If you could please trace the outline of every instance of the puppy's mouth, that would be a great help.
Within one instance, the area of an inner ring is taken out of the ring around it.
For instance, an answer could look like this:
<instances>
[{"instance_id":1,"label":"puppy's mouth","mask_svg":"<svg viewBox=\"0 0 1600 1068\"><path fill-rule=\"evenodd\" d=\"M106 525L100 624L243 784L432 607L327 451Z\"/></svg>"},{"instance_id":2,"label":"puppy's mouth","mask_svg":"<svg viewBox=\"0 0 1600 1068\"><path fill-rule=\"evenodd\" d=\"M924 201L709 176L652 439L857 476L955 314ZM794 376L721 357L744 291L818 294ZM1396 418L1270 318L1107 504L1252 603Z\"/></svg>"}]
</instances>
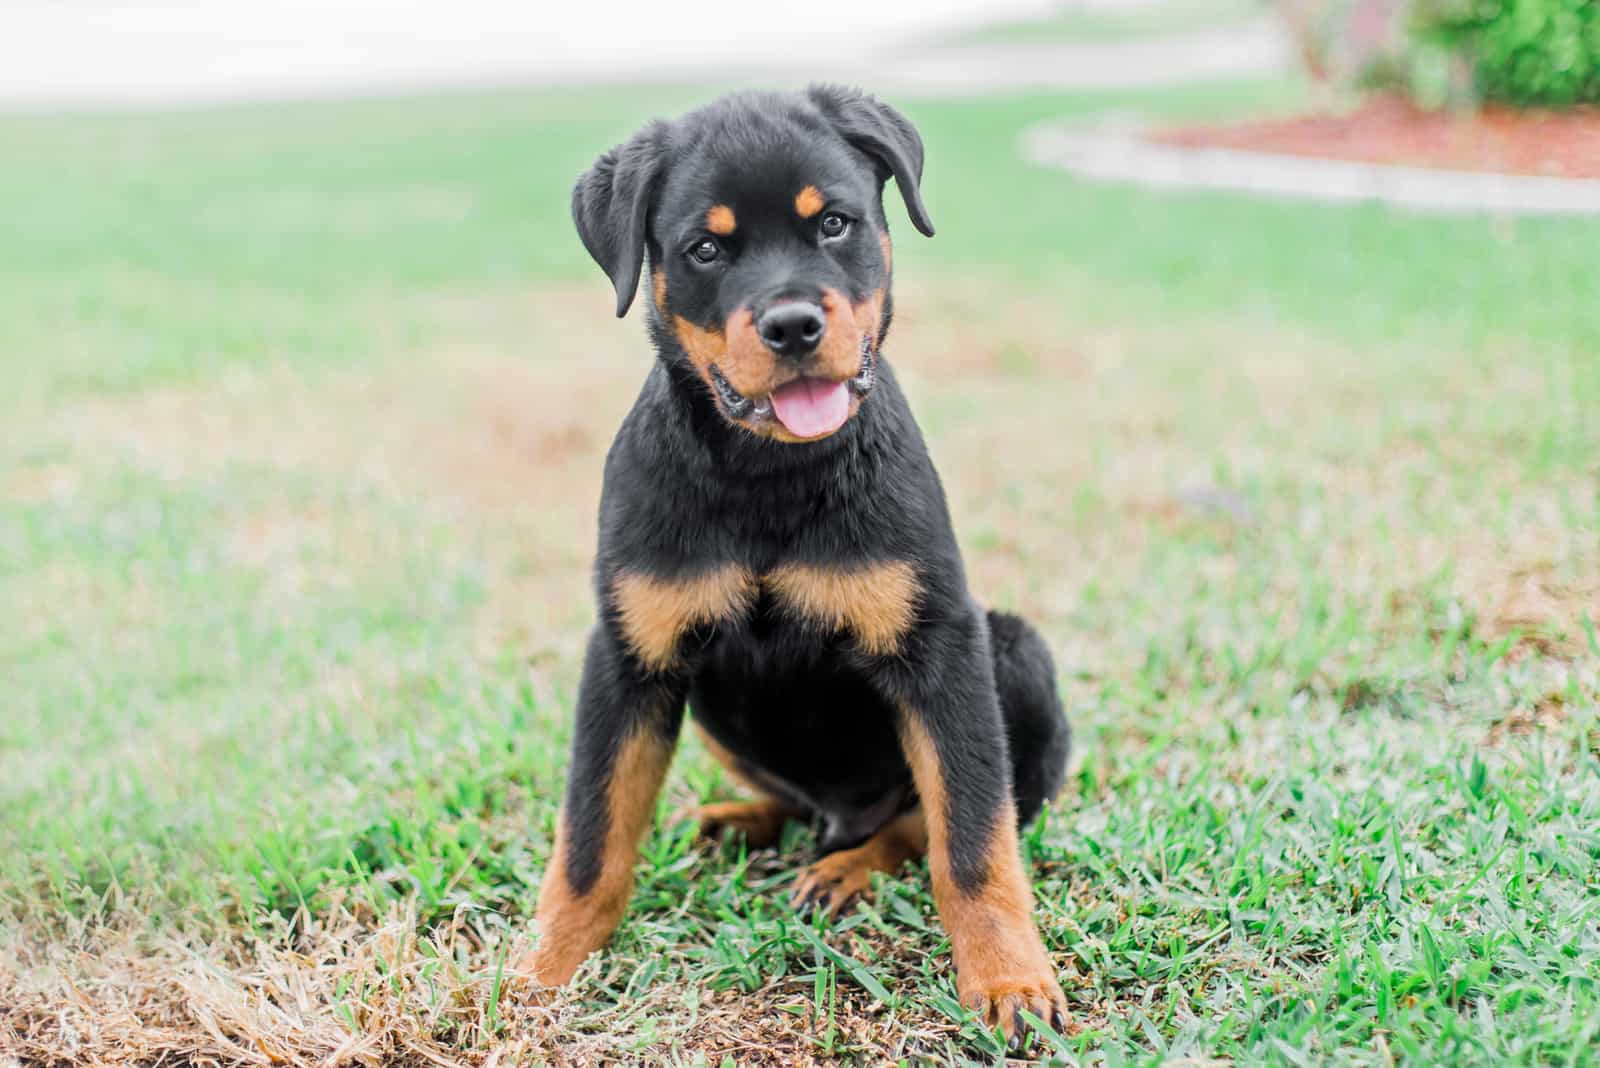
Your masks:
<instances>
[{"instance_id":1,"label":"puppy's mouth","mask_svg":"<svg viewBox=\"0 0 1600 1068\"><path fill-rule=\"evenodd\" d=\"M736 390L714 363L710 367L710 377L719 400L730 419L755 426L774 421L795 438L805 440L819 439L837 431L850 417L853 401L865 398L876 383L876 362L870 338L863 338L859 372L849 380L836 380L812 376L800 376L783 383L763 397L748 397Z\"/></svg>"}]
</instances>

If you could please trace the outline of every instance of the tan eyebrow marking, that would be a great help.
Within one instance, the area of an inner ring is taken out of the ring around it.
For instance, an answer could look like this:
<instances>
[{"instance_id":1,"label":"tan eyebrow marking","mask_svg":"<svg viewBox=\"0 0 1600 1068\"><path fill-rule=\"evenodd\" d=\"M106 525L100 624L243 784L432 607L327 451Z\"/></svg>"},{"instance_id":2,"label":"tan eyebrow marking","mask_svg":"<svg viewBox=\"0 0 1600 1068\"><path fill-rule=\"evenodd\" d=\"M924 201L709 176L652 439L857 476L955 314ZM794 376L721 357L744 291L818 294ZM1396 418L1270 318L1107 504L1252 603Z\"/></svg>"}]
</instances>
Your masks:
<instances>
[{"instance_id":1,"label":"tan eyebrow marking","mask_svg":"<svg viewBox=\"0 0 1600 1068\"><path fill-rule=\"evenodd\" d=\"M707 229L712 233L719 236L726 236L732 234L736 228L736 220L732 209L726 205L718 204L713 206L707 211L706 221Z\"/></svg>"},{"instance_id":2,"label":"tan eyebrow marking","mask_svg":"<svg viewBox=\"0 0 1600 1068\"><path fill-rule=\"evenodd\" d=\"M809 218L821 211L824 205L824 200L821 193L815 186L807 185L798 192L795 198L795 209L801 218Z\"/></svg>"}]
</instances>

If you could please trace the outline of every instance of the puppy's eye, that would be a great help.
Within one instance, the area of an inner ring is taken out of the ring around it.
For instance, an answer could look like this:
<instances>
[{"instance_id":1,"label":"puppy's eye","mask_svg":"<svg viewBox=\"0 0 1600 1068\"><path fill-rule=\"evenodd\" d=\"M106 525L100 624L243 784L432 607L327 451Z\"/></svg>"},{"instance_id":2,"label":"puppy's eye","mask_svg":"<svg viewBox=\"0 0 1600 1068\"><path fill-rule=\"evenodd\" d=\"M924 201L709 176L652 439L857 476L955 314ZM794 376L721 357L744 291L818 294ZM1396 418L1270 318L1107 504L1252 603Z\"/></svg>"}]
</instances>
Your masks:
<instances>
[{"instance_id":1,"label":"puppy's eye","mask_svg":"<svg viewBox=\"0 0 1600 1068\"><path fill-rule=\"evenodd\" d=\"M819 224L821 233L824 238L835 239L843 236L849 230L849 220L844 216L836 212L829 212L822 217Z\"/></svg>"},{"instance_id":2,"label":"puppy's eye","mask_svg":"<svg viewBox=\"0 0 1600 1068\"><path fill-rule=\"evenodd\" d=\"M708 238L700 241L688 250L688 254L692 259L701 264L709 264L717 260L721 254L721 248L716 242Z\"/></svg>"}]
</instances>

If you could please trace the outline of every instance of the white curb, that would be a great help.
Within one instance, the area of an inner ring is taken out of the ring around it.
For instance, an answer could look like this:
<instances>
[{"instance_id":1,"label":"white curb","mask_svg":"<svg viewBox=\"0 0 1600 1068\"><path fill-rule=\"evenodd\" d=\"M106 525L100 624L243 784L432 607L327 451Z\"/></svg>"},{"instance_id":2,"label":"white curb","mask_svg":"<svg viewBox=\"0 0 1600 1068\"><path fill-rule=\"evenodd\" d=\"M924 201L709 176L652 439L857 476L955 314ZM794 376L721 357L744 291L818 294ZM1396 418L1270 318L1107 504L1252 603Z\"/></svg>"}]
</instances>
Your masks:
<instances>
[{"instance_id":1,"label":"white curb","mask_svg":"<svg viewBox=\"0 0 1600 1068\"><path fill-rule=\"evenodd\" d=\"M1228 149L1179 147L1143 141L1137 128L1121 123L1089 127L1051 122L1039 124L1023 132L1020 149L1027 160L1093 178L1128 181L1156 188L1242 191L1261 195L1345 202L1375 201L1421 211L1457 213L1600 215L1600 180L1494 174L1326 159Z\"/></svg>"}]
</instances>

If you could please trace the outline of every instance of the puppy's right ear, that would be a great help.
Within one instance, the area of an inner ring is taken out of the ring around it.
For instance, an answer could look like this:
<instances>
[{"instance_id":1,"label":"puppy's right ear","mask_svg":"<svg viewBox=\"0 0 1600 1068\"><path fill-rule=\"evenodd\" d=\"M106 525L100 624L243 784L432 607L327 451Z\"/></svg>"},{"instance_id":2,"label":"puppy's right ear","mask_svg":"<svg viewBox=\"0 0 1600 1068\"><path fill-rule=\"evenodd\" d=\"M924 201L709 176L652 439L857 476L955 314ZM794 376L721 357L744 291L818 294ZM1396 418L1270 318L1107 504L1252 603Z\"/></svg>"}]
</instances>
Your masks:
<instances>
[{"instance_id":1,"label":"puppy's right ear","mask_svg":"<svg viewBox=\"0 0 1600 1068\"><path fill-rule=\"evenodd\" d=\"M666 123L654 122L631 139L601 156L573 187L572 214L583 245L609 276L617 293L616 315L623 317L633 301L645 254L649 211L664 165Z\"/></svg>"},{"instance_id":2,"label":"puppy's right ear","mask_svg":"<svg viewBox=\"0 0 1600 1068\"><path fill-rule=\"evenodd\" d=\"M860 90L837 85L817 84L808 88L806 95L846 140L875 159L880 167L880 178L894 177L913 225L926 236L932 237L935 231L921 196L920 186L924 157L923 143L914 125L897 110Z\"/></svg>"}]
</instances>

